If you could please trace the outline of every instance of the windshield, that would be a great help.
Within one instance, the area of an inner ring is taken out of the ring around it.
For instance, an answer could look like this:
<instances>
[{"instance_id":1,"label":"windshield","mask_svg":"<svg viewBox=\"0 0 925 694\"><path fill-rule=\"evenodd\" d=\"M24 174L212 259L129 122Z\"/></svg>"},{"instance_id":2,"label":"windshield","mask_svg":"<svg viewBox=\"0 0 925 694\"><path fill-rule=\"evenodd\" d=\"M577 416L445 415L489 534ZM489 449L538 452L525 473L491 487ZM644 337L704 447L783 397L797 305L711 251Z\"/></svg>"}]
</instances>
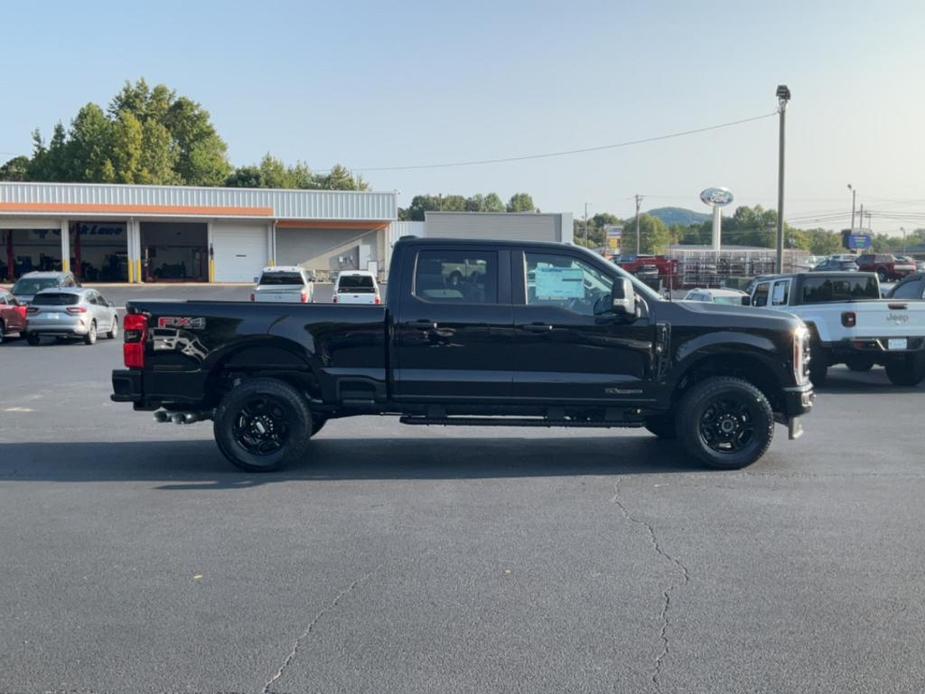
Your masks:
<instances>
[{"instance_id":1,"label":"windshield","mask_svg":"<svg viewBox=\"0 0 925 694\"><path fill-rule=\"evenodd\" d=\"M836 277L808 278L804 279L801 292L802 303L807 304L876 299L880 298L879 284L875 276L858 275L854 277Z\"/></svg>"},{"instance_id":2,"label":"windshield","mask_svg":"<svg viewBox=\"0 0 925 694\"><path fill-rule=\"evenodd\" d=\"M71 293L53 293L49 292L36 295L32 303L38 306L59 306L76 305L79 301L79 295Z\"/></svg>"},{"instance_id":3,"label":"windshield","mask_svg":"<svg viewBox=\"0 0 925 694\"><path fill-rule=\"evenodd\" d=\"M301 273L292 272L276 271L274 272L267 272L263 273L259 281L259 285L304 285Z\"/></svg>"},{"instance_id":4,"label":"windshield","mask_svg":"<svg viewBox=\"0 0 925 694\"><path fill-rule=\"evenodd\" d=\"M375 291L374 281L372 277L367 275L341 275L338 281L338 293L371 293Z\"/></svg>"},{"instance_id":5,"label":"windshield","mask_svg":"<svg viewBox=\"0 0 925 694\"><path fill-rule=\"evenodd\" d=\"M34 294L44 289L58 287L58 281L54 278L23 278L16 282L12 290L13 294Z\"/></svg>"}]
</instances>

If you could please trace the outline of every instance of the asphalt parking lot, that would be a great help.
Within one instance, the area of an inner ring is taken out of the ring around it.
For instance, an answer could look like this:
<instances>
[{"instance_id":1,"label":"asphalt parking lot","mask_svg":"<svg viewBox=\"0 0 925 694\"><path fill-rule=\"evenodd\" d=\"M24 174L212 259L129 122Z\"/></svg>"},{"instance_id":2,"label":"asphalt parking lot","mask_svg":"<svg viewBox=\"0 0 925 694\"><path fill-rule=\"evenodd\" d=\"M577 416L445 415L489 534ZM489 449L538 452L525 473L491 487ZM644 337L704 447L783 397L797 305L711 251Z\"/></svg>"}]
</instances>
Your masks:
<instances>
[{"instance_id":1,"label":"asphalt parking lot","mask_svg":"<svg viewBox=\"0 0 925 694\"><path fill-rule=\"evenodd\" d=\"M314 459L281 473L253 476L239 473L217 453L208 424L176 427L109 401L109 370L121 364L121 343L102 339L96 346L11 343L0 346L0 539L0 692L601 692L920 692L925 690L925 503L925 439L922 435L925 388L893 388L880 369L861 375L834 368L799 441L789 443L781 426L766 458L742 472L702 470L644 431L550 430L404 427L390 418L367 417L330 422L313 443ZM163 299L169 288L108 291L117 304L139 294ZM246 298L247 288L200 291L221 298Z\"/></svg>"}]
</instances>

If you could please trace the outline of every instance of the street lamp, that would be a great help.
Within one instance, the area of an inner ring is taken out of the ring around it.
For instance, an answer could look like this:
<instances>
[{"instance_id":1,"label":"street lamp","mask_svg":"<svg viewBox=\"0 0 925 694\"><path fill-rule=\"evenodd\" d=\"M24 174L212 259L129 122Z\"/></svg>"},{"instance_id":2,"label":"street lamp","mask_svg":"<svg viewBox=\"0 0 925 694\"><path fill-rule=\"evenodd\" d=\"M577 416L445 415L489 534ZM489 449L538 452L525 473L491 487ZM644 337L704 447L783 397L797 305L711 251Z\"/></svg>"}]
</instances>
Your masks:
<instances>
[{"instance_id":1,"label":"street lamp","mask_svg":"<svg viewBox=\"0 0 925 694\"><path fill-rule=\"evenodd\" d=\"M853 231L855 224L855 211L856 193L856 189L853 188L852 184L848 183L847 187L852 193L852 199L851 222L851 227Z\"/></svg>"},{"instance_id":2,"label":"street lamp","mask_svg":"<svg viewBox=\"0 0 925 694\"><path fill-rule=\"evenodd\" d=\"M777 245L777 264L778 272L783 272L784 224L784 173L785 151L785 117L786 107L791 97L791 93L787 85L778 85L776 92L778 100L779 124L779 156L778 189Z\"/></svg>"}]
</instances>

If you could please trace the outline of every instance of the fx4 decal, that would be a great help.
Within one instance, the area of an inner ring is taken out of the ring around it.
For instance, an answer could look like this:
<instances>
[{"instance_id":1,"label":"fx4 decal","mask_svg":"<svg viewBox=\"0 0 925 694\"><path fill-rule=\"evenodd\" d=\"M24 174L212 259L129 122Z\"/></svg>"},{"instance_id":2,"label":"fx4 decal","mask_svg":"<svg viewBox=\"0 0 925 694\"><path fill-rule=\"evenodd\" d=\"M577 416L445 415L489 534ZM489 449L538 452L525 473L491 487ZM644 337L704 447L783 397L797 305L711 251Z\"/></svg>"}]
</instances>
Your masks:
<instances>
[{"instance_id":1,"label":"fx4 decal","mask_svg":"<svg viewBox=\"0 0 925 694\"><path fill-rule=\"evenodd\" d=\"M159 317L157 325L160 328L195 329L204 329L206 325L206 318L182 317L166 316L164 317Z\"/></svg>"}]
</instances>

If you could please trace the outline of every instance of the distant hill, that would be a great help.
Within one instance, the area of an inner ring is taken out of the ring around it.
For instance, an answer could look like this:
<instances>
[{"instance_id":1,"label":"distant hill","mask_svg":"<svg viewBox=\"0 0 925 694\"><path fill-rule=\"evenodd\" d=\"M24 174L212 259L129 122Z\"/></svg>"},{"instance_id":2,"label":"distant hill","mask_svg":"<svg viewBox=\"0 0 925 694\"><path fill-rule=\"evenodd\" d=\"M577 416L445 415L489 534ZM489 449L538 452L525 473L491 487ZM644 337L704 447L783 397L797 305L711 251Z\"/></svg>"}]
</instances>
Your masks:
<instances>
[{"instance_id":1,"label":"distant hill","mask_svg":"<svg viewBox=\"0 0 925 694\"><path fill-rule=\"evenodd\" d=\"M699 224L712 218L711 214L698 212L684 208L674 207L663 207L650 210L645 214L658 218L669 226L677 225L688 226L695 224Z\"/></svg>"}]
</instances>

